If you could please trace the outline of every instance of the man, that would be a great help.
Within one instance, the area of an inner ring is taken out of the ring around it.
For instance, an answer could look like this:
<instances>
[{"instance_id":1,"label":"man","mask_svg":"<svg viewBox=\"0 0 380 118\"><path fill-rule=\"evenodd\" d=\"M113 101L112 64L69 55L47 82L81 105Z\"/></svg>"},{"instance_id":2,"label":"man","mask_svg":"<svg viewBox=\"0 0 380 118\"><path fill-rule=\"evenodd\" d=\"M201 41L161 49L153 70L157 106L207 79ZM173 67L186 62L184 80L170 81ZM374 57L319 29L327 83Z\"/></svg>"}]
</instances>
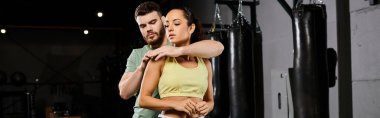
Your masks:
<instances>
[{"instance_id":1,"label":"man","mask_svg":"<svg viewBox=\"0 0 380 118\"><path fill-rule=\"evenodd\" d=\"M123 99L128 99L133 96L138 94L141 84L142 78L147 62L151 59L157 60L162 57L167 56L175 57L183 55L199 56L205 58L211 58L220 55L224 49L223 45L219 42L210 40L205 40L194 43L188 46L184 47L176 48L178 47L167 46L167 40L165 37L165 32L162 21L164 18L162 15L158 4L153 2L148 1L141 4L136 8L135 13L135 19L139 27L141 33L144 39L147 44L143 47L138 49L134 49L128 58L125 72L122 77L119 83L119 87L120 95ZM140 108L139 105L139 95L138 95L136 101L134 108L134 113L133 118L150 118L157 117L160 112L147 109ZM155 91L152 96L159 98L157 91Z\"/></svg>"}]
</instances>

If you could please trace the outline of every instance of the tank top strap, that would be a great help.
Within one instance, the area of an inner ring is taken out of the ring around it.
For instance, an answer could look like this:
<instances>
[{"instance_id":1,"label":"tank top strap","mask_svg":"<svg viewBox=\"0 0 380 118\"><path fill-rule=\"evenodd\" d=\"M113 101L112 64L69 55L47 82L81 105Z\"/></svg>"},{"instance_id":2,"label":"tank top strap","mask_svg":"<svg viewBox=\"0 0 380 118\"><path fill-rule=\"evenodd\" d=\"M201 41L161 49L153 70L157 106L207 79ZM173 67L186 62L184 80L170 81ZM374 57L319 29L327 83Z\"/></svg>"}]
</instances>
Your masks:
<instances>
[{"instance_id":1,"label":"tank top strap","mask_svg":"<svg viewBox=\"0 0 380 118\"><path fill-rule=\"evenodd\" d=\"M178 63L175 57L167 57L166 60L166 62L171 62Z\"/></svg>"},{"instance_id":2,"label":"tank top strap","mask_svg":"<svg viewBox=\"0 0 380 118\"><path fill-rule=\"evenodd\" d=\"M204 62L203 58L199 57L196 57L198 61L198 64L203 64Z\"/></svg>"}]
</instances>

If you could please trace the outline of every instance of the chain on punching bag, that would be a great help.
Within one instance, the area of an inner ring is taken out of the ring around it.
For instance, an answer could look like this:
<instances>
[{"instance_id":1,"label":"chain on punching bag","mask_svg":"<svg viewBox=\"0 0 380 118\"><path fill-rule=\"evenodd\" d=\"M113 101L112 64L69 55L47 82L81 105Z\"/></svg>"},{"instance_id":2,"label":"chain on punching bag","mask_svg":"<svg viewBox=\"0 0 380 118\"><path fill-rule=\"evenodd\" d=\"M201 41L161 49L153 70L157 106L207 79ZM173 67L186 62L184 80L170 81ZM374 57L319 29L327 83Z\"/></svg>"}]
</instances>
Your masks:
<instances>
[{"instance_id":1,"label":"chain on punching bag","mask_svg":"<svg viewBox=\"0 0 380 118\"><path fill-rule=\"evenodd\" d=\"M326 10L325 5L321 4L310 4L306 5L300 5L293 8L293 28L294 38L293 47L294 45L293 77L290 81L292 91L294 110L294 118L329 118L329 107L328 103L329 97L329 89L327 66L327 59L326 52L327 48L326 23Z\"/></svg>"},{"instance_id":2,"label":"chain on punching bag","mask_svg":"<svg viewBox=\"0 0 380 118\"><path fill-rule=\"evenodd\" d=\"M253 47L252 28L244 17L241 12L241 1L239 1L239 12L235 19L234 19L233 23L228 31L228 44L229 48L228 53L228 67L229 71L228 74L230 101L230 118L248 118L253 117L254 111L253 112L254 107L253 103L254 97L253 99L254 92L253 94L254 89L253 76Z\"/></svg>"}]
</instances>

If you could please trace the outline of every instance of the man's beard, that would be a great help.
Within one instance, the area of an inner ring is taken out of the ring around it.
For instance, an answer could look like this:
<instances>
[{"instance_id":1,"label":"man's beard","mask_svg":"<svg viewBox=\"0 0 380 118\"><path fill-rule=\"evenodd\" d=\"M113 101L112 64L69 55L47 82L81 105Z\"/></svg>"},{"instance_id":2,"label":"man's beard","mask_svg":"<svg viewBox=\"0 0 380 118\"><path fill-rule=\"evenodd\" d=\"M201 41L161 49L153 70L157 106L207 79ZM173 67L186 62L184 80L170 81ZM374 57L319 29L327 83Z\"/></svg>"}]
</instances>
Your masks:
<instances>
[{"instance_id":1,"label":"man's beard","mask_svg":"<svg viewBox=\"0 0 380 118\"><path fill-rule=\"evenodd\" d=\"M162 45L164 37L165 33L164 35L165 30L161 30L160 33L154 33L157 35L157 39L152 41L148 41L149 40L147 35L145 38L146 38L148 45L152 45L152 46L154 49L160 47Z\"/></svg>"}]
</instances>

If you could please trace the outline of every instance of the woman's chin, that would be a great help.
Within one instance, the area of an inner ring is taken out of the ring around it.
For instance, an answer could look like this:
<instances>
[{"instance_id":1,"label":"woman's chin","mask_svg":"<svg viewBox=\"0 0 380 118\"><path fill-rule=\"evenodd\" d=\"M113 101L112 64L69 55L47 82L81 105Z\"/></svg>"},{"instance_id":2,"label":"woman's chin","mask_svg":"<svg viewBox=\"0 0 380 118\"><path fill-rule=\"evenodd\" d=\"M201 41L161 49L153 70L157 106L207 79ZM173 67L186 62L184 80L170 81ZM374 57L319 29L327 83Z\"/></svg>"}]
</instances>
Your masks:
<instances>
[{"instance_id":1,"label":"woman's chin","mask_svg":"<svg viewBox=\"0 0 380 118\"><path fill-rule=\"evenodd\" d=\"M173 40L170 40L171 43L177 45L178 45L178 42Z\"/></svg>"}]
</instances>

